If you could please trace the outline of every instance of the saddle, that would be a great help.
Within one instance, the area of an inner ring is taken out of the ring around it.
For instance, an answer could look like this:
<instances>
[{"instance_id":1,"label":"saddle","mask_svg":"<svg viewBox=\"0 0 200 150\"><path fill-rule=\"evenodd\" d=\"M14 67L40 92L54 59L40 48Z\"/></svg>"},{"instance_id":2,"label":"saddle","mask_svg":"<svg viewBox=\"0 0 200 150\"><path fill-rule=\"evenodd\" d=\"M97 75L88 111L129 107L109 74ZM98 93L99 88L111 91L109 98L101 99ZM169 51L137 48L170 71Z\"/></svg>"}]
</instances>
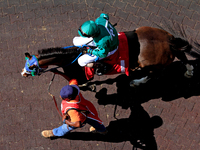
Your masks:
<instances>
[{"instance_id":1,"label":"saddle","mask_svg":"<svg viewBox=\"0 0 200 150\"><path fill-rule=\"evenodd\" d=\"M139 44L138 40L137 35L134 30L129 32L119 32L118 39L119 39L119 43L118 50L113 54L99 61L99 67L96 68L98 69L92 68L90 68L85 66L85 73L88 80L92 78L93 78L94 74L101 75L105 74L108 75L116 74L121 73L125 73L128 77L129 75L129 65L131 62L131 65L137 62L137 58L139 53ZM132 57L135 56L134 60L132 60ZM129 56L131 56L131 59L129 59Z\"/></svg>"}]
</instances>

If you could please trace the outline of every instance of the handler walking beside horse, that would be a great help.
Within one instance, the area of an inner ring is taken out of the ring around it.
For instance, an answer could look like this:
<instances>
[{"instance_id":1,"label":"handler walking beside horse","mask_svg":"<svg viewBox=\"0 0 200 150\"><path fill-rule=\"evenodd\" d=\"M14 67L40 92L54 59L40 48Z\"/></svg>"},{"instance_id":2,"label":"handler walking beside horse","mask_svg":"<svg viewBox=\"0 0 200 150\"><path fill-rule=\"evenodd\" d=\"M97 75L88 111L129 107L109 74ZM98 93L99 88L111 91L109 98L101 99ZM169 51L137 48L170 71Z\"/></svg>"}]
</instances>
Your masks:
<instances>
[{"instance_id":1,"label":"handler walking beside horse","mask_svg":"<svg viewBox=\"0 0 200 150\"><path fill-rule=\"evenodd\" d=\"M97 111L93 104L89 101L84 98L80 92L79 87L78 89L78 84L77 80L74 79L70 80L69 85L63 87L60 92L60 97L62 100L61 107L61 111L63 115L62 119L63 123L61 126L52 130L45 130L41 133L43 137L47 138L56 136L58 137L66 135L68 133L73 130L77 128L81 128L87 123L91 125L90 130L90 132L105 134L107 133L107 131L101 120L99 119Z\"/></svg>"}]
</instances>

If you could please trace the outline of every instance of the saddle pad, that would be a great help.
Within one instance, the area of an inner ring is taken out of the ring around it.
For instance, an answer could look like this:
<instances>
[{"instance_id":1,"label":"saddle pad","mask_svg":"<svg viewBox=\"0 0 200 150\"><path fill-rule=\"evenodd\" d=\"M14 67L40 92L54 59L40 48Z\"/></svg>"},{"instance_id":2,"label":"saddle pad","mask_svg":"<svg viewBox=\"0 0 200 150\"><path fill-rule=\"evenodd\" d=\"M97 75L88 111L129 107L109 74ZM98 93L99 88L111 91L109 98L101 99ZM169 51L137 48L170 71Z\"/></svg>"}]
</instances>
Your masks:
<instances>
[{"instance_id":1,"label":"saddle pad","mask_svg":"<svg viewBox=\"0 0 200 150\"><path fill-rule=\"evenodd\" d=\"M119 73L125 73L128 77L129 75L129 51L127 38L124 32L119 32L118 36L119 42L118 50L113 54L101 60L102 61L113 66L112 68L106 75L118 74ZM88 80L92 78L93 78L94 74L94 68L85 67L85 71L86 77Z\"/></svg>"}]
</instances>

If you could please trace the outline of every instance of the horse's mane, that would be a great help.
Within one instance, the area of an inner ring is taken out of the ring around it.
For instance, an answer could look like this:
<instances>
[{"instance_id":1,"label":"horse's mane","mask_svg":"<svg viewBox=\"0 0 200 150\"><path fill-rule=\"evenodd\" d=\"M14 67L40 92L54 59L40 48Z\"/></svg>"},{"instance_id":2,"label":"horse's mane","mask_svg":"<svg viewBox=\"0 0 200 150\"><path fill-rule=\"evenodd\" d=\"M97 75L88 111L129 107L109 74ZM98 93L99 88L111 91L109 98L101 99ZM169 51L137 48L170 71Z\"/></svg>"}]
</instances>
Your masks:
<instances>
[{"instance_id":1,"label":"horse's mane","mask_svg":"<svg viewBox=\"0 0 200 150\"><path fill-rule=\"evenodd\" d=\"M55 56L60 56L72 54L79 54L81 51L82 50L77 47L74 46L72 47L65 48L61 47L50 48L46 49L38 50L39 58L39 59L43 58L47 58Z\"/></svg>"}]
</instances>

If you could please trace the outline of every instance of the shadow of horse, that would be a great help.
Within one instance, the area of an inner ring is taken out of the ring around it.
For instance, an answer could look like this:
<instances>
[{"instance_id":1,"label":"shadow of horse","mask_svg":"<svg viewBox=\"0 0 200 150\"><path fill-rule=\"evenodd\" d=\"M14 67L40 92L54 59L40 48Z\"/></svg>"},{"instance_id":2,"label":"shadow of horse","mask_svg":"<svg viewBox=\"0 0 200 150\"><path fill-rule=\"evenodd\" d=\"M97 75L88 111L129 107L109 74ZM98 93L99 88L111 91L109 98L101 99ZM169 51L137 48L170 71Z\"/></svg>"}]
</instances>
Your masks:
<instances>
[{"instance_id":1,"label":"shadow of horse","mask_svg":"<svg viewBox=\"0 0 200 150\"><path fill-rule=\"evenodd\" d=\"M183 74L186 70L183 64L179 61L174 62L158 74L155 78L150 80L146 83L139 86L135 88L129 86L129 82L134 78L136 79L141 77L143 72L139 70L134 72L133 76L129 77L128 77L124 74L122 74L113 79L109 79L102 81L98 81L90 82L88 85L96 84L97 86L103 84L112 84L116 82L117 90L117 94L115 94L107 95L107 97L105 101L105 96L103 101L109 102L111 104L116 104L116 99L120 99L120 101L117 100L117 105L127 103L127 107L131 106L136 101L138 102L137 103L141 104L148 101L152 99L160 98L164 101L171 101L181 97L183 97L186 99L192 96L196 96L200 95L200 90L199 92L200 84L200 60L191 60L190 62L194 67L194 76L191 78L185 78ZM105 95L106 93L106 89L102 89L97 93L97 97L98 99L98 95ZM135 100L133 101L127 101L127 99L131 99L130 98ZM104 104L103 103L100 98L99 102L100 104ZM115 97L117 98L113 100L109 97ZM126 101L121 101L123 99Z\"/></svg>"}]
</instances>

